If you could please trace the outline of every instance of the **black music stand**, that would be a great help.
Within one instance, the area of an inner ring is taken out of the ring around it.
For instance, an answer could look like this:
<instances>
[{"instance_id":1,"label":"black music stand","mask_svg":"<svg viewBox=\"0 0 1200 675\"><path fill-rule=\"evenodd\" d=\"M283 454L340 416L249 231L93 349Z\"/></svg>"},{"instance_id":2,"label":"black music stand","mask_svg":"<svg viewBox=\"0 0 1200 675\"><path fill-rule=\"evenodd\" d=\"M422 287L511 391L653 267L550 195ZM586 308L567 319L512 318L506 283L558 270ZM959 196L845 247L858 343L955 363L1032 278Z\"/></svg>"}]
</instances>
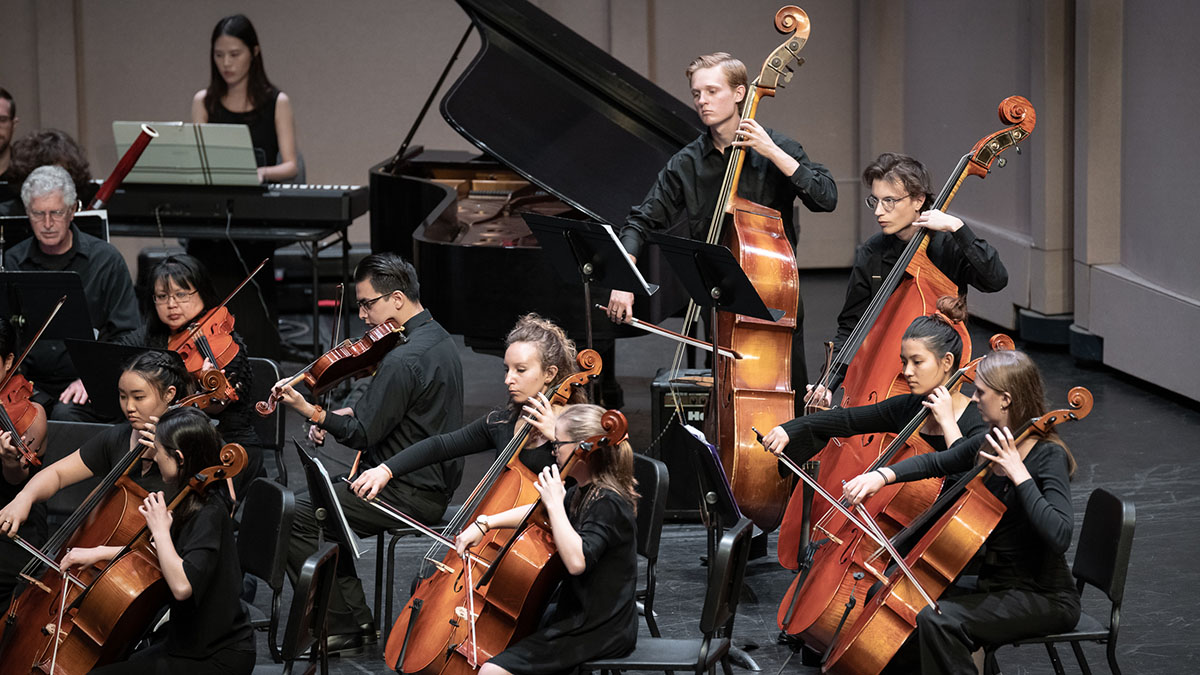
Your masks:
<instances>
[{"instance_id":1,"label":"black music stand","mask_svg":"<svg viewBox=\"0 0 1200 675\"><path fill-rule=\"evenodd\" d=\"M109 419L125 419L119 400L118 383L124 368L132 359L145 352L152 351L167 354L183 367L183 361L178 353L167 350L97 341L89 339L65 338L64 343L75 369L87 392L93 409L97 414ZM182 397L183 393L179 392L176 397Z\"/></svg>"},{"instance_id":2,"label":"black music stand","mask_svg":"<svg viewBox=\"0 0 1200 675\"><path fill-rule=\"evenodd\" d=\"M550 261L551 266L564 281L571 284L581 282L584 288L584 302L587 338L587 348L592 349L592 312L591 287L593 283L603 287L630 292L647 297L656 293L660 286L646 282L616 237L611 227L604 223L581 221L532 213L521 213Z\"/></svg>"},{"instance_id":3,"label":"black music stand","mask_svg":"<svg viewBox=\"0 0 1200 675\"><path fill-rule=\"evenodd\" d=\"M41 339L48 340L60 340L68 338L93 339L94 335L86 298L79 275L72 271L0 271L0 319L8 319L17 331L20 348L24 349L24 344L43 323L59 300L65 295L67 299L55 321L51 322Z\"/></svg>"},{"instance_id":4,"label":"black music stand","mask_svg":"<svg viewBox=\"0 0 1200 675\"><path fill-rule=\"evenodd\" d=\"M770 321L777 321L787 313L783 310L767 308L762 299L730 250L726 247L655 232L648 232L650 241L657 244L670 265L682 282L695 303L710 310L713 392L720 392L719 381L720 374L717 333L717 311L731 312ZM720 440L719 415L713 415L714 438Z\"/></svg>"},{"instance_id":5,"label":"black music stand","mask_svg":"<svg viewBox=\"0 0 1200 675\"><path fill-rule=\"evenodd\" d=\"M324 526L327 521L332 523L341 544L352 552L355 559L361 558L362 553L357 538L348 522L337 496L330 476L320 460L309 455L303 448L299 441L293 437L293 441L302 465L309 490L309 496L314 508L314 514L318 523L318 549L324 542Z\"/></svg>"}]
</instances>

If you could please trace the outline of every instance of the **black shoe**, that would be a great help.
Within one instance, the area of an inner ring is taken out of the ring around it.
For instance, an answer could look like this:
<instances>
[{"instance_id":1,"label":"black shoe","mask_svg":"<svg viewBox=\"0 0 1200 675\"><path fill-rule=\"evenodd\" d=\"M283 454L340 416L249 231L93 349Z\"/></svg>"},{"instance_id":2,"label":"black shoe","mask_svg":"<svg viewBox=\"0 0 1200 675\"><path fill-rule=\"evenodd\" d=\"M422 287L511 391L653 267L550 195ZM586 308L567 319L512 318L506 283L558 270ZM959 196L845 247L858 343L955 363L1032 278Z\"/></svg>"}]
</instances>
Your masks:
<instances>
[{"instance_id":1,"label":"black shoe","mask_svg":"<svg viewBox=\"0 0 1200 675\"><path fill-rule=\"evenodd\" d=\"M360 629L363 645L373 645L377 644L379 637L379 632L374 622L360 625Z\"/></svg>"},{"instance_id":2,"label":"black shoe","mask_svg":"<svg viewBox=\"0 0 1200 675\"><path fill-rule=\"evenodd\" d=\"M358 654L362 652L364 645L363 632L354 632L352 633L342 633L329 635L326 640L326 651L329 656L349 656Z\"/></svg>"}]
</instances>

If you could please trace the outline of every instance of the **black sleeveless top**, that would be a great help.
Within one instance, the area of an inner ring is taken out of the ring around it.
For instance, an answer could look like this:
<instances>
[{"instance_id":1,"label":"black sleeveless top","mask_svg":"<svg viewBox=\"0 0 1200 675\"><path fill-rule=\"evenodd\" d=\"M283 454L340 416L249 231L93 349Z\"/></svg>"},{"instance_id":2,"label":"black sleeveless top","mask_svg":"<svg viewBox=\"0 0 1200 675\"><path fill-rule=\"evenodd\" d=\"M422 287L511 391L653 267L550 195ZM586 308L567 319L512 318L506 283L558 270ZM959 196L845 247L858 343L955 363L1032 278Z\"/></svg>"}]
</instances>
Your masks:
<instances>
[{"instance_id":1,"label":"black sleeveless top","mask_svg":"<svg viewBox=\"0 0 1200 675\"><path fill-rule=\"evenodd\" d=\"M209 123L245 124L249 129L256 157L256 165L260 167L278 164L279 147L274 120L277 101L280 91L273 88L269 102L258 109L243 113L230 112L218 100L218 107L215 115L210 116Z\"/></svg>"}]
</instances>

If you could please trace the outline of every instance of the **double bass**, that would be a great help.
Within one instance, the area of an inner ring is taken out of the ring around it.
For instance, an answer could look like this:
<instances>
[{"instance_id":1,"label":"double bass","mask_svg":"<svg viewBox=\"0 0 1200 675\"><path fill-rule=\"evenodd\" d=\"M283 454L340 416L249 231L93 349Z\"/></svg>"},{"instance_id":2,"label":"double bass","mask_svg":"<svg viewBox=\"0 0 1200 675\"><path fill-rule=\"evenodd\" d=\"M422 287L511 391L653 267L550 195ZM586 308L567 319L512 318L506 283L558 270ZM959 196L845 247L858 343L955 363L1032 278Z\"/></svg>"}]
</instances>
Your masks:
<instances>
[{"instance_id":1,"label":"double bass","mask_svg":"<svg viewBox=\"0 0 1200 675\"><path fill-rule=\"evenodd\" d=\"M930 234L921 229L909 242L860 321L826 371L821 384L828 384L835 374L846 367L841 405L845 407L869 405L898 394L908 393L908 387L896 365L902 334L917 316L932 314L940 297L959 294L958 287L926 255ZM1003 152L1028 138L1036 123L1035 110L1029 101L1019 96L1010 96L1000 103L998 111L1001 122L1010 126L981 138L969 152L961 157L954 171L937 196L932 208L945 211L968 176L987 177L994 162L1004 166ZM860 473L883 451L887 441L881 433L832 441L813 458L819 465L819 483L836 492L840 483ZM779 562L786 568L797 569L812 551L801 551L801 543L807 540L805 520L817 521L827 513L829 507L822 502L815 502L806 508L803 490L792 492L780 529L777 549ZM964 325L958 328L963 341L963 361L971 360L971 342Z\"/></svg>"},{"instance_id":2,"label":"double bass","mask_svg":"<svg viewBox=\"0 0 1200 675\"><path fill-rule=\"evenodd\" d=\"M396 672L429 675L469 675L482 663L535 629L551 593L565 572L549 531L531 527L527 531L489 530L476 547L471 564L465 564L453 549L433 565L433 574L420 580L389 633L384 661ZM443 533L456 533L481 514L492 514L537 501L536 476L519 458L531 431L530 425L519 422L513 437ZM595 350L582 350L576 357L581 372L572 375L556 388L550 399L552 405L564 405L574 393L600 374L602 363ZM485 572L481 572L476 557L489 562ZM435 546L425 558L434 561Z\"/></svg>"}]
</instances>

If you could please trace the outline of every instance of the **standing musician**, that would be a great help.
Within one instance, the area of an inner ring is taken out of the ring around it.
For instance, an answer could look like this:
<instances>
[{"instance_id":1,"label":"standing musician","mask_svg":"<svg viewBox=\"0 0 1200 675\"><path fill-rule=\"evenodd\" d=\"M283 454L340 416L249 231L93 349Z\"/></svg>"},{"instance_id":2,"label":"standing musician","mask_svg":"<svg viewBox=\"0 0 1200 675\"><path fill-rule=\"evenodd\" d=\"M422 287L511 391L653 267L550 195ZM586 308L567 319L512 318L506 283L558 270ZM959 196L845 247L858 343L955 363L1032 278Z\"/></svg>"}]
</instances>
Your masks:
<instances>
[{"instance_id":1,"label":"standing musician","mask_svg":"<svg viewBox=\"0 0 1200 675\"><path fill-rule=\"evenodd\" d=\"M143 303L144 325L123 339L123 343L166 350L171 338L189 329L192 323L207 311L221 302L214 289L206 268L201 261L189 255L172 255L157 264L150 272L148 282L151 291ZM239 393L239 399L220 409L210 406L207 410L217 421L224 442L241 444L247 452L248 464L234 479L235 494L242 494L246 485L256 477L263 475L263 447L252 425L250 394L253 378L246 347L241 337L235 330L230 334L239 352L222 370L229 382ZM206 363L206 369L214 366Z\"/></svg>"},{"instance_id":2,"label":"standing musician","mask_svg":"<svg viewBox=\"0 0 1200 675\"><path fill-rule=\"evenodd\" d=\"M781 424L764 436L764 447L778 455L787 450L787 455L799 463L809 460L831 439L878 432L896 433L904 428L924 407L930 411L930 417L920 429L921 436L936 451L944 450L962 438L985 432L987 428L974 402L950 393L944 384L961 365L962 338L953 325L966 319L966 307L963 298L940 298L936 314L916 318L908 327L901 341L900 364L911 393L887 398L876 404L816 411Z\"/></svg>"},{"instance_id":3,"label":"standing musician","mask_svg":"<svg viewBox=\"0 0 1200 675\"><path fill-rule=\"evenodd\" d=\"M105 675L157 673L180 675L211 673L251 674L255 663L255 641L247 613L240 600L242 575L230 512L231 505L222 489L191 492L171 511L166 504L187 485L190 478L220 463L221 436L203 411L188 406L166 412L156 427L153 458L168 490L151 492L138 508L152 536L161 573L170 591L170 619L165 640L134 653L127 661L110 664L91 671ZM108 561L122 550L118 546L70 549L62 560L62 569L84 568Z\"/></svg>"},{"instance_id":4,"label":"standing musician","mask_svg":"<svg viewBox=\"0 0 1200 675\"><path fill-rule=\"evenodd\" d=\"M274 387L281 400L319 427L312 436L321 440L328 431L342 444L361 451L367 466L379 466L428 436L456 429L462 425L463 378L460 360L452 338L420 303L418 280L413 266L394 253L379 253L365 257L355 270L356 292L359 316L370 328L391 320L402 326L407 340L391 350L380 362L368 388L352 410L327 411L306 401L284 379ZM401 476L382 492L385 500L426 523L439 521L462 477L463 459L447 460ZM329 652L354 651L375 638L375 626L350 555L339 558L338 580L329 611ZM289 573L295 578L302 564L317 548L319 526L310 503L299 499L289 554ZM348 521L360 536L370 536L395 526L394 521L348 491L345 483L338 482L336 492Z\"/></svg>"},{"instance_id":5,"label":"standing musician","mask_svg":"<svg viewBox=\"0 0 1200 675\"><path fill-rule=\"evenodd\" d=\"M36 468L29 465L19 452L8 430L0 432L0 462L2 466L3 479L0 483L0 502L7 504L18 494ZM29 556L7 537L0 537L0 608L7 605L19 573ZM44 450L47 427L46 414L41 405L31 401L36 413L23 438L27 448L40 458ZM13 351L15 340L14 330L9 320L0 320L0 381L4 381L10 373L16 357ZM40 546L46 535L46 514L44 506L39 505L31 510L28 521L32 527L27 539L36 546Z\"/></svg>"},{"instance_id":6,"label":"standing musician","mask_svg":"<svg viewBox=\"0 0 1200 675\"><path fill-rule=\"evenodd\" d=\"M857 504L888 484L968 471L979 459L991 463L991 472L983 483L1007 508L987 540L977 591L941 598L939 614L928 606L919 612L915 637L908 640L889 666L889 671L914 672L916 660L922 673L977 673L971 653L985 645L1001 644L1024 638L1071 630L1081 614L1079 595L1064 556L1070 544L1074 520L1069 481L1077 463L1056 432L1045 438L1032 437L1017 445L1010 430L1046 412L1041 375L1032 360L1022 352L1004 351L991 354L978 365L974 399L985 422L994 428L991 432L960 441L945 452L922 454L856 477L845 484L845 495Z\"/></svg>"},{"instance_id":7,"label":"standing musician","mask_svg":"<svg viewBox=\"0 0 1200 675\"><path fill-rule=\"evenodd\" d=\"M94 331L100 341L115 341L138 328L139 317L132 282L124 260L115 247L97 238L82 232L72 223L77 204L76 186L67 171L58 166L43 166L34 170L24 182L21 193L35 236L17 244L5 252L5 267L28 271L74 271L80 276ZM23 364L26 376L38 386L40 403L45 406L51 419L77 421L102 421L88 404L88 394L60 340L41 340L30 352Z\"/></svg>"},{"instance_id":8,"label":"standing musician","mask_svg":"<svg viewBox=\"0 0 1200 675\"><path fill-rule=\"evenodd\" d=\"M665 230L686 222L688 236L703 241L709 221L717 207L731 146L742 147L755 151L746 154L739 184L739 196L780 212L785 232L794 250L798 239L791 208L797 196L811 212L831 212L837 204L837 188L828 168L809 159L801 144L761 125L753 119L741 120L741 104L746 95L748 76L744 64L727 53L719 52L695 58L686 70L696 111L708 130L672 157L661 172L642 205L633 208L620 234L621 243L634 261L642 255L647 231ZM800 299L792 345L792 383L808 382L803 343L803 303ZM607 313L614 322L624 322L632 318L633 293L612 291ZM797 411L804 404L797 396Z\"/></svg>"},{"instance_id":9,"label":"standing musician","mask_svg":"<svg viewBox=\"0 0 1200 675\"><path fill-rule=\"evenodd\" d=\"M179 360L173 355L161 352L148 351L137 356L125 366L118 383L119 400L127 418L126 422L115 424L87 441L73 453L43 468L31 477L25 486L0 512L0 534L13 534L29 519L34 506L49 499L61 489L96 476L104 476L139 444L146 448L141 464L132 470L130 477L147 491L162 491L167 487L153 460L153 441L156 421L165 414L175 398L190 392L191 379Z\"/></svg>"},{"instance_id":10,"label":"standing musician","mask_svg":"<svg viewBox=\"0 0 1200 675\"><path fill-rule=\"evenodd\" d=\"M872 209L881 230L857 248L834 343L835 351L842 348L910 240L923 228L931 232L927 252L930 259L959 289L959 294L965 296L968 285L988 293L1001 291L1008 284L1008 273L997 252L987 241L979 237L959 218L932 208L935 198L929 173L922 163L909 156L895 153L883 153L863 171L862 180L871 193L864 202ZM819 392L828 401L845 373L835 373L827 392Z\"/></svg>"},{"instance_id":11,"label":"standing musician","mask_svg":"<svg viewBox=\"0 0 1200 675\"><path fill-rule=\"evenodd\" d=\"M480 452L504 449L513 437L519 419L526 419L542 437L530 441L520 455L522 461L535 474L554 462L551 448L543 441L553 438L555 414L544 392L554 389L577 371L575 345L558 325L535 314L528 314L521 317L505 339L505 383L509 396L507 404L457 430L427 438L357 477L352 487L356 494L371 500L395 476L404 476L425 466ZM571 403L583 403L585 398L581 388L572 393Z\"/></svg>"},{"instance_id":12,"label":"standing musician","mask_svg":"<svg viewBox=\"0 0 1200 675\"><path fill-rule=\"evenodd\" d=\"M577 483L567 490L558 471L583 440L604 433L600 420L605 409L594 405L570 405L559 414L554 429L555 462L541 471L535 486L548 513L554 543L568 573L559 590L558 601L545 625L480 666L479 675L535 675L570 672L588 660L624 656L634 649L638 630L635 598L636 560L636 482L633 476L633 452L627 440L612 446L602 445L584 461L575 462L570 473ZM455 540L460 555L479 542L488 529L518 527L530 507L519 506L504 512L485 516L467 526Z\"/></svg>"}]
</instances>

